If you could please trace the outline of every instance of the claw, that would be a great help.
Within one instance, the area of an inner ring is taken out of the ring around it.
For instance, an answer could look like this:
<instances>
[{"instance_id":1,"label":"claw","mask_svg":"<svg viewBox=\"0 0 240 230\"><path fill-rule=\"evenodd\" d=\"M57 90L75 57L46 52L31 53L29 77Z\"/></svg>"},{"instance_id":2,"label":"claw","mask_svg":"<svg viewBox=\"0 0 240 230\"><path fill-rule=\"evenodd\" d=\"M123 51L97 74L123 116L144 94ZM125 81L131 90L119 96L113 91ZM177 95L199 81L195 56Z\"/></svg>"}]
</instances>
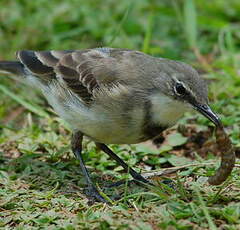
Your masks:
<instances>
[{"instance_id":1,"label":"claw","mask_svg":"<svg viewBox=\"0 0 240 230\"><path fill-rule=\"evenodd\" d=\"M109 200L108 202L103 196L102 197L96 187L92 186L90 187L88 187L86 193L86 194L90 200L91 203L98 202L105 203L109 204Z\"/></svg>"},{"instance_id":2,"label":"claw","mask_svg":"<svg viewBox=\"0 0 240 230\"><path fill-rule=\"evenodd\" d=\"M105 186L107 188L111 188L120 186L126 183L129 185L133 184L142 185L146 184L147 185L154 185L151 182L145 179L144 181L133 179L131 180L127 180L129 181L123 180L121 180L110 184Z\"/></svg>"}]
</instances>

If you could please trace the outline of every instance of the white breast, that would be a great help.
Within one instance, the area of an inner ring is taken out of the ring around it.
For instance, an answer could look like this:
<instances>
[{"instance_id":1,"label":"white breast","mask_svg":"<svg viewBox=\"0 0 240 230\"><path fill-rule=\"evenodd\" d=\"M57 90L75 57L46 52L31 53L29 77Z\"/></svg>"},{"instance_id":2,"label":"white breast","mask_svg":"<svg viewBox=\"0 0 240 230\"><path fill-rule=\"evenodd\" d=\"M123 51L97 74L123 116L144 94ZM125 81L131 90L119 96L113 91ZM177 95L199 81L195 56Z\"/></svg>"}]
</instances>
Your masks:
<instances>
[{"instance_id":1,"label":"white breast","mask_svg":"<svg viewBox=\"0 0 240 230\"><path fill-rule=\"evenodd\" d=\"M150 99L152 104L152 118L154 123L157 124L163 125L170 126L174 125L183 115L189 108L187 104L177 100L175 100L160 93L158 93L153 95Z\"/></svg>"}]
</instances>

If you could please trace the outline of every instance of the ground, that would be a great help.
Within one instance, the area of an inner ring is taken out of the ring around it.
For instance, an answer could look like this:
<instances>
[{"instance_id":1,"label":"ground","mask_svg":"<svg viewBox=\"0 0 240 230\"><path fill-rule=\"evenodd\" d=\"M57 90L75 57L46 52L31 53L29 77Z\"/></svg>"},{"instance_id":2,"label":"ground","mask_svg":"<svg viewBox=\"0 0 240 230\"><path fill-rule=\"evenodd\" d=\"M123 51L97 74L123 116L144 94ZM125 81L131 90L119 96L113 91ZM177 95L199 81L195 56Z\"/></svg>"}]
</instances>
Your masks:
<instances>
[{"instance_id":1,"label":"ground","mask_svg":"<svg viewBox=\"0 0 240 230\"><path fill-rule=\"evenodd\" d=\"M69 144L71 134L66 124L56 116L39 92L31 90L17 79L1 74L0 81L0 229L7 229L138 229L146 230L167 229L240 229L240 206L239 159L231 175L221 186L210 186L207 182L207 177L213 175L219 165L219 149L215 142L214 126L197 113L189 113L176 125L155 142L142 143L138 145L111 145L110 147L131 166L140 172L154 171L159 173L173 167L178 170L154 178L155 187L145 187L125 184L117 189L103 189L108 182L131 178L103 153L98 151L91 141L84 139L84 157L93 177L101 192L112 204L89 203L84 193L84 181L81 175L78 162L71 153ZM88 0L53 1L41 0L37 1L1 0L0 5L0 60L13 59L16 50L25 49L43 50L48 49L78 49L104 46L129 48L139 50L155 56L184 61L195 67L209 83L209 96L211 107L219 114L236 151L236 155L239 156L240 93L239 89L240 53L240 40L239 25L240 5L238 0L186 1L134 1L124 0L117 4L115 0L98 1Z\"/></svg>"}]
</instances>

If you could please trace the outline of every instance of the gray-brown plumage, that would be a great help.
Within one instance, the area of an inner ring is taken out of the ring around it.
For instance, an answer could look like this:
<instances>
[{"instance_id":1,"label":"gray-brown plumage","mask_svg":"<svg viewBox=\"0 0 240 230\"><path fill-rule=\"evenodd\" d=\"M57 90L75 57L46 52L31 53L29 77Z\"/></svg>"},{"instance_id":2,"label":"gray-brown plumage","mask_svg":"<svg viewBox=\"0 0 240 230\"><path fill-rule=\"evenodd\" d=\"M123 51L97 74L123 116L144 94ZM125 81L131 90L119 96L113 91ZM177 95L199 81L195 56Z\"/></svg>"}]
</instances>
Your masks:
<instances>
[{"instance_id":1,"label":"gray-brown plumage","mask_svg":"<svg viewBox=\"0 0 240 230\"><path fill-rule=\"evenodd\" d=\"M96 127L92 131L79 125L82 132L97 141L108 143L137 143L154 137L158 131L158 133L175 122L182 114L185 106L183 102L182 109L173 110L169 121L166 113L164 122L154 122L151 115L152 105L150 95L157 94L159 89L161 89L161 93L174 98L175 96L170 84L175 81L169 76L173 76L181 78L188 83L189 90L194 87L194 94L190 95L193 102L197 96L204 104L207 100L206 86L204 82L192 68L186 64L165 59L161 59L152 57L137 51L121 49L100 48L80 51L19 51L16 55L23 65L27 76L33 76L35 85L43 90L50 103L63 118L76 127L76 122L73 122L75 115L70 116L64 112L69 106L68 101L71 95L72 101L75 105L79 103L87 108L95 109L106 115L100 126L96 117L92 123ZM52 91L59 91L57 98ZM127 131L129 125L136 126ZM99 134L95 135L97 127L99 127ZM201 84L201 88L196 87L195 84ZM69 109L74 111L74 106ZM79 122L85 122L81 118ZM116 133L122 133L118 137ZM110 124L110 128L106 123Z\"/></svg>"},{"instance_id":2,"label":"gray-brown plumage","mask_svg":"<svg viewBox=\"0 0 240 230\"><path fill-rule=\"evenodd\" d=\"M207 87L204 81L193 68L184 63L161 58L152 57L141 52L124 49L104 48L95 49L60 51L20 51L16 53L19 61L9 62L0 62L0 69L23 76L28 82L42 91L51 105L60 116L70 124L73 130L73 152L79 158L81 167L89 187L90 192L97 200L104 201L92 183L84 165L81 155L81 143L76 144L77 139L81 140L83 135L87 136L97 143L100 148L119 163L128 172L128 166L109 149L103 144L114 143L123 143L128 144L141 142L155 137L165 129L175 124L188 108L193 107L218 125L220 124L218 117L211 111L208 105ZM141 175L130 169L131 175L137 180L148 182Z\"/></svg>"}]
</instances>

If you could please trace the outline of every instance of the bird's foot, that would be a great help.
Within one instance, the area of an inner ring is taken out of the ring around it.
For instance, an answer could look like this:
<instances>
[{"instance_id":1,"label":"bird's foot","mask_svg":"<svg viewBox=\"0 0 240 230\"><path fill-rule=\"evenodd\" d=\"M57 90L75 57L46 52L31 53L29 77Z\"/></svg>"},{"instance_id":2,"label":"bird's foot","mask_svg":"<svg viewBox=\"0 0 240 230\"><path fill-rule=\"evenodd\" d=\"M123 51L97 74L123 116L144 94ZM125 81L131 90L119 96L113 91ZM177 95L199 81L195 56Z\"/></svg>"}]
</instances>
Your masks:
<instances>
[{"instance_id":1,"label":"bird's foot","mask_svg":"<svg viewBox=\"0 0 240 230\"><path fill-rule=\"evenodd\" d=\"M133 184L142 185L154 185L151 182L142 177L144 180L139 179L125 180L121 180L104 186L107 188L112 188L120 186L124 184L128 184L129 185Z\"/></svg>"},{"instance_id":2,"label":"bird's foot","mask_svg":"<svg viewBox=\"0 0 240 230\"><path fill-rule=\"evenodd\" d=\"M118 187L122 185L127 183L128 184L132 184L136 181L132 180L121 180L119 181L108 184L107 184L103 187L107 188L111 188Z\"/></svg>"},{"instance_id":3,"label":"bird's foot","mask_svg":"<svg viewBox=\"0 0 240 230\"><path fill-rule=\"evenodd\" d=\"M143 177L141 174L137 173L134 177L135 184L136 183L144 184L153 185L150 181Z\"/></svg>"},{"instance_id":4,"label":"bird's foot","mask_svg":"<svg viewBox=\"0 0 240 230\"><path fill-rule=\"evenodd\" d=\"M108 202L99 192L95 186L88 186L90 187L86 188L86 192L85 193L89 199L89 203L92 204L95 202L98 202L105 203L109 204L109 200Z\"/></svg>"},{"instance_id":5,"label":"bird's foot","mask_svg":"<svg viewBox=\"0 0 240 230\"><path fill-rule=\"evenodd\" d=\"M141 176L139 179L135 178L131 180L122 180L112 183L109 184L104 186L106 188L111 188L118 187L124 184L130 185L134 184L141 185L139 186L143 185L147 185L154 186L154 184L148 180ZM166 180L163 180L160 182L168 186L173 189L175 189L175 185L172 180L168 179L164 179ZM141 179L143 178L144 180Z\"/></svg>"}]
</instances>

